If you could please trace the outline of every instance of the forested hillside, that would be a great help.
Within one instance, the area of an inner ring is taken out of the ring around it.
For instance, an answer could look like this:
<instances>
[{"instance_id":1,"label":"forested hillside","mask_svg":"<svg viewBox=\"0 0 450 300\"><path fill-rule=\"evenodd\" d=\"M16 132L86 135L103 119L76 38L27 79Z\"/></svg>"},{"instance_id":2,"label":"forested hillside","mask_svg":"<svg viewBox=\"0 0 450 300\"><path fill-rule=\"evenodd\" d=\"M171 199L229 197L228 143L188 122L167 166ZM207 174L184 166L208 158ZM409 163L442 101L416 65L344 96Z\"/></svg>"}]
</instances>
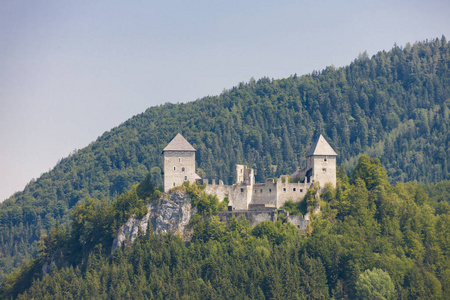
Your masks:
<instances>
[{"instance_id":1,"label":"forested hillside","mask_svg":"<svg viewBox=\"0 0 450 300\"><path fill-rule=\"evenodd\" d=\"M134 244L117 249L112 256L110 250L114 229L132 213L143 214L142 195L156 193L143 186L146 181L126 192L111 204L93 199L76 207L72 215L73 221L69 227L56 226L41 242L38 256L6 279L0 289L0 298L15 297L20 294L19 299L214 299L364 299L447 299L450 291L450 207L448 200L440 202L440 196L450 191L450 180L436 184L421 185L414 182L390 184L379 160L362 155L349 178L341 168L338 173L337 189L329 186L314 203L307 201L311 208L320 203L321 213L314 215L305 235L301 233L280 214L277 222L265 221L252 228L245 219L232 219L228 225L219 221L213 214L218 208L218 201L207 201L204 196L192 202L201 203L203 208L191 221L193 232L192 241L185 243L178 235L170 234L159 236L150 231L140 235ZM43 265L49 266L52 261L54 265L51 272L42 276ZM198 195L198 186L188 186L191 195Z\"/></svg>"},{"instance_id":2,"label":"forested hillside","mask_svg":"<svg viewBox=\"0 0 450 300\"><path fill-rule=\"evenodd\" d=\"M449 178L450 80L450 44L443 38L394 48L389 52L382 51L370 58L364 53L348 66L337 69L333 67L307 75L275 80L264 78L242 83L218 96L208 97L185 104L167 104L151 108L104 134L88 146L61 160L54 169L28 184L24 190L17 193L0 205L0 279L25 257L36 254L36 244L41 234L58 222L65 225L74 206L88 197L112 199L141 180L150 172L155 181L160 180L160 152L178 131L197 149L197 160L200 176L221 179L229 183L233 182L235 163L243 163L257 168L257 180L292 172L303 163L305 154L314 139L322 132L338 154L338 161L348 172L355 165L358 155L364 152L380 159L391 181L417 180L422 182L435 182Z\"/></svg>"}]
</instances>

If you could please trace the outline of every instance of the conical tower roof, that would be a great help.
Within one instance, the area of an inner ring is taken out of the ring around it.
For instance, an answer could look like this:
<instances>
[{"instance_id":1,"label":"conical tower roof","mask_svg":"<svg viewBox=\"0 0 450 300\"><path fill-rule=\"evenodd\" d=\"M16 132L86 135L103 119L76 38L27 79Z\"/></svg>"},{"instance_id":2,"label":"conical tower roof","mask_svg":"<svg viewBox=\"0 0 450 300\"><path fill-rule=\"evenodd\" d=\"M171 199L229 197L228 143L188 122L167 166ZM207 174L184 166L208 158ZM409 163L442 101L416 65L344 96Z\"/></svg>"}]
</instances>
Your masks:
<instances>
[{"instance_id":1,"label":"conical tower roof","mask_svg":"<svg viewBox=\"0 0 450 300\"><path fill-rule=\"evenodd\" d=\"M315 145L313 145L306 155L306 156L319 155L333 156L337 156L337 154L328 143L322 135L320 135Z\"/></svg>"},{"instance_id":2,"label":"conical tower roof","mask_svg":"<svg viewBox=\"0 0 450 300\"><path fill-rule=\"evenodd\" d=\"M168 145L164 148L163 152L166 151L196 151L196 150L179 132Z\"/></svg>"}]
</instances>

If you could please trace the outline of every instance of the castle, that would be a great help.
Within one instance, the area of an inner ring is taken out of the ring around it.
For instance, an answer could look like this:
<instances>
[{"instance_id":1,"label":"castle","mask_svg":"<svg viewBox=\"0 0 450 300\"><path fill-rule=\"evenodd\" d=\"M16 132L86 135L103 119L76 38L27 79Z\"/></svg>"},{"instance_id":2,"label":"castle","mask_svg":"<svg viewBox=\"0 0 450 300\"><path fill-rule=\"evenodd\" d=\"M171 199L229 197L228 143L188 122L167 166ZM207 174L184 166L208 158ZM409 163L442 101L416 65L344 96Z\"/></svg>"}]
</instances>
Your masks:
<instances>
[{"instance_id":1,"label":"castle","mask_svg":"<svg viewBox=\"0 0 450 300\"><path fill-rule=\"evenodd\" d=\"M166 193L174 187L182 185L186 181L194 183L199 181L206 185L205 192L217 196L220 202L227 197L229 202L228 210L246 211L251 210L257 211L274 210L283 206L287 200L300 201L316 181L322 189L328 182L336 187L336 153L322 135L307 153L307 164L305 168L296 171L291 176L283 175L276 179L272 178L268 179L263 183L255 183L255 170L244 165L236 165L236 183L232 185L224 185L220 179L217 184L214 179L210 184L208 179L203 179L195 173L195 149L180 133L163 149L164 179L164 192Z\"/></svg>"}]
</instances>

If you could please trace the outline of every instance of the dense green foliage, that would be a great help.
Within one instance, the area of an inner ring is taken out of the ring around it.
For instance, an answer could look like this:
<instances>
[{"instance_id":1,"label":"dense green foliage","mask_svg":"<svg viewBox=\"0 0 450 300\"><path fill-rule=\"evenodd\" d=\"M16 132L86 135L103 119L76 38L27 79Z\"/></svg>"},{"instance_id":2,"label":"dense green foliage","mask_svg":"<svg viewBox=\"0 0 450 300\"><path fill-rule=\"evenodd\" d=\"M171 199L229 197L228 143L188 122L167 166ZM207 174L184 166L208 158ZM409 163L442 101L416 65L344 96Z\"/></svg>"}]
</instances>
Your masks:
<instances>
[{"instance_id":1,"label":"dense green foliage","mask_svg":"<svg viewBox=\"0 0 450 300\"><path fill-rule=\"evenodd\" d=\"M380 269L375 268L372 270L367 270L363 273L359 275L355 288L358 299L373 300L391 299L395 299L395 288L388 273Z\"/></svg>"},{"instance_id":2,"label":"dense green foliage","mask_svg":"<svg viewBox=\"0 0 450 300\"><path fill-rule=\"evenodd\" d=\"M185 104L167 104L151 108L99 137L95 142L63 159L52 170L29 183L24 189L0 204L0 279L21 263L22 259L36 254L39 237L57 223L66 224L73 209L79 201L90 197L112 199L143 179L150 171L153 181L159 185L161 180L160 152L179 130L197 150L197 162L200 174L208 178L222 179L227 183L233 182L235 163L244 163L256 168L258 181L284 173L289 173L303 163L305 153L320 133L324 135L339 155L338 162L348 171L354 166L360 153L364 152L380 159L392 181L417 180L421 182L438 182L449 177L450 68L450 44L443 38L380 52L370 58L363 54L347 67L339 68L329 67L320 72L277 80L265 78L242 83L218 96L208 97Z\"/></svg>"},{"instance_id":3,"label":"dense green foliage","mask_svg":"<svg viewBox=\"0 0 450 300\"><path fill-rule=\"evenodd\" d=\"M192 221L194 233L191 241L186 243L173 234L158 236L151 231L140 236L132 245L121 247L112 256L99 235L82 261L78 258L68 265L70 249L61 250L67 262L54 260L56 265L50 273L44 276L34 273L35 279L28 290L14 283L30 274L32 263L37 271L40 267L35 260L7 279L2 287L3 298L21 292L20 299L60 299L83 298L114 299L122 298L133 299L202 299L207 298L232 299L328 299L384 297L388 299L446 299L450 292L450 212L437 214L438 203L426 193L438 185L421 185L414 182L390 184L379 160L362 155L350 178L341 172L336 190L331 187L318 198L322 208L321 213L313 215L310 232L302 235L297 229L280 218L276 223L265 221L252 228L245 219L232 219L228 225L209 215L198 215ZM49 253L55 257L62 257L47 246L62 239L57 226L42 244L40 254ZM439 183L441 190L450 191L450 181ZM81 227L81 232L92 226L85 223ZM73 216L76 223L78 212Z\"/></svg>"},{"instance_id":4,"label":"dense green foliage","mask_svg":"<svg viewBox=\"0 0 450 300\"><path fill-rule=\"evenodd\" d=\"M148 176L139 184L133 186L130 190L126 191L111 203L92 198L88 198L85 202L78 204L72 212L70 225L63 227L58 223L51 229L49 233L41 235L39 251L36 257L24 264L4 282L3 290L9 294L15 295L29 286L33 278L40 278L45 264L50 270L50 265L55 264L60 267L75 266L86 260L92 250L99 247L107 251L111 251L112 242L120 226L126 222L133 215L140 219L146 214L149 208L144 204L159 197L162 193L153 186Z\"/></svg>"}]
</instances>

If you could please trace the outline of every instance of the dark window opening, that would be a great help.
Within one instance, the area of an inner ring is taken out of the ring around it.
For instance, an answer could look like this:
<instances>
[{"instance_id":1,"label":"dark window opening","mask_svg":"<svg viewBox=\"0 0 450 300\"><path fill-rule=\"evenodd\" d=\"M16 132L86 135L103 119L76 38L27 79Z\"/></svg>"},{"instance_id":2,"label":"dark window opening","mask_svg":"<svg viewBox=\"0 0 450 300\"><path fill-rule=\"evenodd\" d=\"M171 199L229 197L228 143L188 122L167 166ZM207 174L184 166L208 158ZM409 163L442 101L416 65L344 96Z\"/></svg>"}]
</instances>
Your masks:
<instances>
[{"instance_id":1,"label":"dark window opening","mask_svg":"<svg viewBox=\"0 0 450 300\"><path fill-rule=\"evenodd\" d=\"M244 190L245 189L241 188L241 192L244 192Z\"/></svg>"},{"instance_id":2,"label":"dark window opening","mask_svg":"<svg viewBox=\"0 0 450 300\"><path fill-rule=\"evenodd\" d=\"M182 172L184 172L185 171L185 167L182 167Z\"/></svg>"},{"instance_id":3,"label":"dark window opening","mask_svg":"<svg viewBox=\"0 0 450 300\"><path fill-rule=\"evenodd\" d=\"M286 188L283 188L284 193L286 190Z\"/></svg>"},{"instance_id":4,"label":"dark window opening","mask_svg":"<svg viewBox=\"0 0 450 300\"><path fill-rule=\"evenodd\" d=\"M296 190L296 188L293 188L294 193Z\"/></svg>"}]
</instances>

